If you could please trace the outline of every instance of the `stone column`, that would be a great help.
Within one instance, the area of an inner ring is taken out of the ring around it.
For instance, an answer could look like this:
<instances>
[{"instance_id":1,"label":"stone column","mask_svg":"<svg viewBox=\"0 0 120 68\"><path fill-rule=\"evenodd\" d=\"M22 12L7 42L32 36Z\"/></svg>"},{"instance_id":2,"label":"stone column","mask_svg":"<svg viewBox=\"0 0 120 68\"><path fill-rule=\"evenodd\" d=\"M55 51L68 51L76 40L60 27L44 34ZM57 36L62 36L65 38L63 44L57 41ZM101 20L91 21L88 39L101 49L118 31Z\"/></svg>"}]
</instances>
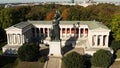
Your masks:
<instances>
[{"instance_id":1,"label":"stone column","mask_svg":"<svg viewBox=\"0 0 120 68\"><path fill-rule=\"evenodd\" d=\"M11 44L15 44L13 43L14 41L14 37L12 33L11 36Z\"/></svg>"},{"instance_id":2,"label":"stone column","mask_svg":"<svg viewBox=\"0 0 120 68\"><path fill-rule=\"evenodd\" d=\"M45 38L45 28L43 28L43 35Z\"/></svg>"},{"instance_id":3,"label":"stone column","mask_svg":"<svg viewBox=\"0 0 120 68\"><path fill-rule=\"evenodd\" d=\"M103 46L103 36L101 34L100 39L100 46Z\"/></svg>"},{"instance_id":4,"label":"stone column","mask_svg":"<svg viewBox=\"0 0 120 68\"><path fill-rule=\"evenodd\" d=\"M107 48L108 46L109 36L107 35L106 34L105 45Z\"/></svg>"},{"instance_id":5,"label":"stone column","mask_svg":"<svg viewBox=\"0 0 120 68\"><path fill-rule=\"evenodd\" d=\"M18 44L19 38L18 39L18 34L16 34L16 44Z\"/></svg>"},{"instance_id":6,"label":"stone column","mask_svg":"<svg viewBox=\"0 0 120 68\"><path fill-rule=\"evenodd\" d=\"M67 29L65 27L65 39L67 36Z\"/></svg>"},{"instance_id":7,"label":"stone column","mask_svg":"<svg viewBox=\"0 0 120 68\"><path fill-rule=\"evenodd\" d=\"M98 35L96 35L95 44L96 47L98 44Z\"/></svg>"},{"instance_id":8,"label":"stone column","mask_svg":"<svg viewBox=\"0 0 120 68\"><path fill-rule=\"evenodd\" d=\"M22 44L25 43L24 38L24 33L22 36Z\"/></svg>"},{"instance_id":9,"label":"stone column","mask_svg":"<svg viewBox=\"0 0 120 68\"><path fill-rule=\"evenodd\" d=\"M71 36L71 32L72 28L70 28L70 34Z\"/></svg>"},{"instance_id":10,"label":"stone column","mask_svg":"<svg viewBox=\"0 0 120 68\"><path fill-rule=\"evenodd\" d=\"M17 34L18 44L20 44L20 41L19 34Z\"/></svg>"},{"instance_id":11,"label":"stone column","mask_svg":"<svg viewBox=\"0 0 120 68\"><path fill-rule=\"evenodd\" d=\"M62 38L62 29L61 27L60 34L61 40Z\"/></svg>"},{"instance_id":12,"label":"stone column","mask_svg":"<svg viewBox=\"0 0 120 68\"><path fill-rule=\"evenodd\" d=\"M13 34L13 43L14 45L16 40L15 39L15 34Z\"/></svg>"},{"instance_id":13,"label":"stone column","mask_svg":"<svg viewBox=\"0 0 120 68\"><path fill-rule=\"evenodd\" d=\"M39 27L39 37L41 37L41 31Z\"/></svg>"},{"instance_id":14,"label":"stone column","mask_svg":"<svg viewBox=\"0 0 120 68\"><path fill-rule=\"evenodd\" d=\"M85 38L85 31L83 27L83 38Z\"/></svg>"},{"instance_id":15,"label":"stone column","mask_svg":"<svg viewBox=\"0 0 120 68\"><path fill-rule=\"evenodd\" d=\"M22 44L23 41L23 38L21 33L20 35L20 43L22 46L23 42Z\"/></svg>"},{"instance_id":16,"label":"stone column","mask_svg":"<svg viewBox=\"0 0 120 68\"><path fill-rule=\"evenodd\" d=\"M10 45L12 43L11 40L12 42L11 35L12 34L9 34L9 41Z\"/></svg>"},{"instance_id":17,"label":"stone column","mask_svg":"<svg viewBox=\"0 0 120 68\"><path fill-rule=\"evenodd\" d=\"M45 34L45 28L43 28L43 34Z\"/></svg>"},{"instance_id":18,"label":"stone column","mask_svg":"<svg viewBox=\"0 0 120 68\"><path fill-rule=\"evenodd\" d=\"M74 27L74 36L76 36L76 27Z\"/></svg>"},{"instance_id":19,"label":"stone column","mask_svg":"<svg viewBox=\"0 0 120 68\"><path fill-rule=\"evenodd\" d=\"M49 28L47 29L48 31L47 30L48 37L50 37L49 34Z\"/></svg>"},{"instance_id":20,"label":"stone column","mask_svg":"<svg viewBox=\"0 0 120 68\"><path fill-rule=\"evenodd\" d=\"M9 39L9 34L7 34L7 43L10 44L9 41L10 37Z\"/></svg>"}]
</instances>

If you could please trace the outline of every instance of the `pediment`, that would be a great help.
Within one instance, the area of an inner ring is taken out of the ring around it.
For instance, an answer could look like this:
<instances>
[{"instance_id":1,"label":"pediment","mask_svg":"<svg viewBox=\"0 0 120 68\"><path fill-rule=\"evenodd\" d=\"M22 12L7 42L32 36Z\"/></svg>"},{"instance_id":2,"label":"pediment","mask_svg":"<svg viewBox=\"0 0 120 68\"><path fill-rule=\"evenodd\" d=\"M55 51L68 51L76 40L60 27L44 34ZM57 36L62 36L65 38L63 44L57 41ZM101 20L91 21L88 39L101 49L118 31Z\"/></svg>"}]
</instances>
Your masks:
<instances>
[{"instance_id":1,"label":"pediment","mask_svg":"<svg viewBox=\"0 0 120 68\"><path fill-rule=\"evenodd\" d=\"M11 26L13 27L10 27L4 30L11 31L18 31L22 29L18 28Z\"/></svg>"}]
</instances>

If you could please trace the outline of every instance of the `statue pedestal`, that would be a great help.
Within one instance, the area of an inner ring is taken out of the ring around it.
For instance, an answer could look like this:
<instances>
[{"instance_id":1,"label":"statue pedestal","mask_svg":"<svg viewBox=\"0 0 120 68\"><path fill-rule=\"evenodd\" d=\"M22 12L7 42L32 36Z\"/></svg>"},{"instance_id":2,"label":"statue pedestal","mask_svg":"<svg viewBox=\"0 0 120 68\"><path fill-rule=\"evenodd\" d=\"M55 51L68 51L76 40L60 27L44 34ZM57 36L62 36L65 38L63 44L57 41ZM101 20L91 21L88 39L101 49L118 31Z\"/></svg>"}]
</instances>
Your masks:
<instances>
[{"instance_id":1,"label":"statue pedestal","mask_svg":"<svg viewBox=\"0 0 120 68\"><path fill-rule=\"evenodd\" d=\"M49 44L49 55L48 56L61 57L62 57L61 50L61 42L59 41L50 41Z\"/></svg>"}]
</instances>

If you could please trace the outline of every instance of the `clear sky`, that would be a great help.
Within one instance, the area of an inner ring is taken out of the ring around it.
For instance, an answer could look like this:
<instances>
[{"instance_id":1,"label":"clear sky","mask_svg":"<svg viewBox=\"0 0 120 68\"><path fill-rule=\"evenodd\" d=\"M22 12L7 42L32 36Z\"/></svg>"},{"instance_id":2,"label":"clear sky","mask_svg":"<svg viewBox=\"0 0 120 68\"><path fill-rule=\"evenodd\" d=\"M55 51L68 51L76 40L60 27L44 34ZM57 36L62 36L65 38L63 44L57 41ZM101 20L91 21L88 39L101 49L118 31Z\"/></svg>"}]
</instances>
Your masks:
<instances>
[{"instance_id":1,"label":"clear sky","mask_svg":"<svg viewBox=\"0 0 120 68\"><path fill-rule=\"evenodd\" d=\"M70 0L0 0L0 3L13 3L24 2L22 3L27 2L39 2L52 1L72 1ZM109 2L120 2L120 0L93 0L96 1ZM74 0L77 1L84 1L82 0Z\"/></svg>"}]
</instances>

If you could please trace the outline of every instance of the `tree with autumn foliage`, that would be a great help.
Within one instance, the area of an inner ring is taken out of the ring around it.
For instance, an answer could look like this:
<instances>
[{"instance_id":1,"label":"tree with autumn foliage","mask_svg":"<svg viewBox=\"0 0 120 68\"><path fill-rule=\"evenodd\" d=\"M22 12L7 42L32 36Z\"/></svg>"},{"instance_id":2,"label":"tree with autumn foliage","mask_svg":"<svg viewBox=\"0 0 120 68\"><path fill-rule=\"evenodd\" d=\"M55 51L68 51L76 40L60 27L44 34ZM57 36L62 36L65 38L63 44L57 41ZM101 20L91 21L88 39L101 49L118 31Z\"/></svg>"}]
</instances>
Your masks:
<instances>
[{"instance_id":1,"label":"tree with autumn foliage","mask_svg":"<svg viewBox=\"0 0 120 68\"><path fill-rule=\"evenodd\" d=\"M46 20L53 20L54 18L54 11L49 11L51 12L48 12L46 16Z\"/></svg>"},{"instance_id":2,"label":"tree with autumn foliage","mask_svg":"<svg viewBox=\"0 0 120 68\"><path fill-rule=\"evenodd\" d=\"M67 20L68 16L69 9L64 9L62 13L62 18L63 20Z\"/></svg>"}]
</instances>

